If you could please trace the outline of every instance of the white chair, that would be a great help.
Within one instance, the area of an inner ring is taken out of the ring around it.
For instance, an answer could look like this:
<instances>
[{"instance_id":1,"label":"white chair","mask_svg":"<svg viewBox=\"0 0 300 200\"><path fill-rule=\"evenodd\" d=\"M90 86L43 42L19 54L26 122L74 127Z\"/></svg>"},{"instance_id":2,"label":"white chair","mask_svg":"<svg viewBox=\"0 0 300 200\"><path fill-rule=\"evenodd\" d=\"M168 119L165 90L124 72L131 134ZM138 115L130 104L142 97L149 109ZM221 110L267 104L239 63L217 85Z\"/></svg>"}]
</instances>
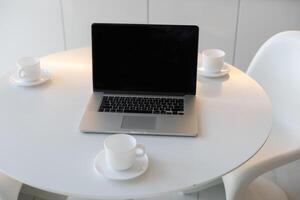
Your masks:
<instances>
[{"instance_id":1,"label":"white chair","mask_svg":"<svg viewBox=\"0 0 300 200\"><path fill-rule=\"evenodd\" d=\"M19 193L22 185L23 184L9 177L2 173L0 173L0 200L17 200L18 198Z\"/></svg>"},{"instance_id":2,"label":"white chair","mask_svg":"<svg viewBox=\"0 0 300 200\"><path fill-rule=\"evenodd\" d=\"M252 77L264 88L272 103L273 111L273 123L272 130L268 139L265 144L257 154L244 164L235 170L223 177L223 181L225 186L227 200L248 200L253 199L283 200L287 199L286 193L273 183L262 178L256 178L264 173L293 161L300 159L300 31L288 31L276 35L270 38L258 51L250 65L247 73Z\"/></svg>"}]
</instances>

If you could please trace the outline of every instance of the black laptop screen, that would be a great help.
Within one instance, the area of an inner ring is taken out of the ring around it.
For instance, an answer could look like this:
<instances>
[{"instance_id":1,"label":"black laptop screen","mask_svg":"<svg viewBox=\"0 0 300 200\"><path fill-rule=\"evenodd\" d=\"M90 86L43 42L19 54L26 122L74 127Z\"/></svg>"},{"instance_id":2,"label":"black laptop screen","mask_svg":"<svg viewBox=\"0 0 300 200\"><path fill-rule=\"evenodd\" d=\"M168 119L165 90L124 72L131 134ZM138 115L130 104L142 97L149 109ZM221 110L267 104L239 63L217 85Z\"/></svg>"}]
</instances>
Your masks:
<instances>
[{"instance_id":1,"label":"black laptop screen","mask_svg":"<svg viewBox=\"0 0 300 200\"><path fill-rule=\"evenodd\" d=\"M92 24L92 49L93 71L93 87L94 91L112 92L121 93L156 94L195 94L196 86L197 63L198 45L198 26L166 25L109 24L108 24Z\"/></svg>"}]
</instances>

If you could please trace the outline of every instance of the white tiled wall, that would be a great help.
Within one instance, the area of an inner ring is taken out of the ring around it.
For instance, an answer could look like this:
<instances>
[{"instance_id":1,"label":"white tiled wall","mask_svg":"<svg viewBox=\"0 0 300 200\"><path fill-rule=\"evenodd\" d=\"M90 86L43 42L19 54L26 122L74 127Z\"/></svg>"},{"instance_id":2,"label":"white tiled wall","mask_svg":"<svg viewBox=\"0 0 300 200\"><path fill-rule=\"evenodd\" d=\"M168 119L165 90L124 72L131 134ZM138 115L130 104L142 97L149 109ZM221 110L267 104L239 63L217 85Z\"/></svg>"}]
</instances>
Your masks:
<instances>
[{"instance_id":1,"label":"white tiled wall","mask_svg":"<svg viewBox=\"0 0 300 200\"><path fill-rule=\"evenodd\" d=\"M300 0L241 0L240 4L240 8L238 26L237 42L235 59L234 63L242 69L246 70L251 60L255 54L257 50L268 38L277 33L287 30L300 30Z\"/></svg>"},{"instance_id":2,"label":"white tiled wall","mask_svg":"<svg viewBox=\"0 0 300 200\"><path fill-rule=\"evenodd\" d=\"M63 11L64 19L64 23L66 39L66 45L68 49L81 47L86 46L91 44L90 30L91 24L95 22L101 23L147 23L147 0L88 0L88 4L86 0L62 0Z\"/></svg>"},{"instance_id":3,"label":"white tiled wall","mask_svg":"<svg viewBox=\"0 0 300 200\"><path fill-rule=\"evenodd\" d=\"M198 24L200 28L199 50L207 48L223 48L227 53L227 61L234 64L241 69L246 70L250 61L261 44L273 34L289 29L300 30L300 0L294 0L42 0L28 0L24 1L16 0L0 0L0 74L15 67L15 59L24 56L40 56L61 50L90 45L90 23L96 22L165 23ZM279 169L268 175L277 182L288 192L291 200L298 200L300 196L300 160Z\"/></svg>"},{"instance_id":4,"label":"white tiled wall","mask_svg":"<svg viewBox=\"0 0 300 200\"><path fill-rule=\"evenodd\" d=\"M48 54L52 52L63 50L63 43L64 43L62 31L62 24L59 0L28 0L24 1L16 0L0 0L0 75L7 70L12 69L15 65L15 60L20 57L25 56L40 56Z\"/></svg>"},{"instance_id":5,"label":"white tiled wall","mask_svg":"<svg viewBox=\"0 0 300 200\"><path fill-rule=\"evenodd\" d=\"M149 22L152 23L181 24L195 24L199 26L199 51L209 48L220 48L226 51L226 62L232 63L233 56L237 13L238 0L164 0L149 0Z\"/></svg>"}]
</instances>

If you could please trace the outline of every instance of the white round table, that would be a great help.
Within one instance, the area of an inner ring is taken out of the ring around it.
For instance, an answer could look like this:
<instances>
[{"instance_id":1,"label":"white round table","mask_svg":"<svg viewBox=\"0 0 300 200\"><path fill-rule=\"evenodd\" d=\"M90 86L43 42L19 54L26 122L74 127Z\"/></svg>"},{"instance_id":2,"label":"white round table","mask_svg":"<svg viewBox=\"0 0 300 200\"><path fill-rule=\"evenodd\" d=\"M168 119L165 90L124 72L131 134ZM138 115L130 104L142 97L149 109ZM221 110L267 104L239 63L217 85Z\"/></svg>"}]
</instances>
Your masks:
<instances>
[{"instance_id":1,"label":"white round table","mask_svg":"<svg viewBox=\"0 0 300 200\"><path fill-rule=\"evenodd\" d=\"M198 77L197 96L200 102L199 111L199 135L195 137L145 136L135 136L139 142L145 145L150 161L149 168L145 174L135 179L128 181L113 181L105 179L102 175L97 173L93 165L96 154L103 149L103 139L109 135L103 134L89 134L81 133L78 127L86 105L92 92L91 59L90 48L84 48L58 53L42 58L42 66L48 69L52 76L52 80L44 85L33 87L20 87L9 83L9 74L0 78L0 171L26 184L42 189L62 194L88 198L113 199L140 198L158 195L168 192L179 191L203 184L220 177L242 164L255 154L261 147L268 137L271 126L271 105L265 92L258 84L244 73L234 67L230 66L230 74L224 77L211 79Z\"/></svg>"}]
</instances>

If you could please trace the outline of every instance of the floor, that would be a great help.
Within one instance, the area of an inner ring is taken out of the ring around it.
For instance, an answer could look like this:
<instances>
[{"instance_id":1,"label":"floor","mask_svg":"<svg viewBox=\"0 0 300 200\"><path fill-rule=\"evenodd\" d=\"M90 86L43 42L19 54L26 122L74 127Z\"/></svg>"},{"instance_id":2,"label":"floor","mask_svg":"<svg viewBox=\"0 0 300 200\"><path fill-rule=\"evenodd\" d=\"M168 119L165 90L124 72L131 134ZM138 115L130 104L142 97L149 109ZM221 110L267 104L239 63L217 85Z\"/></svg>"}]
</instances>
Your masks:
<instances>
[{"instance_id":1,"label":"floor","mask_svg":"<svg viewBox=\"0 0 300 200\"><path fill-rule=\"evenodd\" d=\"M48 192L38 189L32 187L27 185L23 184L19 195L18 200L66 200L67 198L66 196L60 195L53 193Z\"/></svg>"},{"instance_id":2,"label":"floor","mask_svg":"<svg viewBox=\"0 0 300 200\"><path fill-rule=\"evenodd\" d=\"M224 192L224 188L222 184L215 186L200 192L195 193L191 194L175 193L167 194L162 196L149 198L142 200L225 200ZM26 185L23 185L20 193L19 196L18 200L66 200L67 196L58 195L56 194L43 191Z\"/></svg>"}]
</instances>

